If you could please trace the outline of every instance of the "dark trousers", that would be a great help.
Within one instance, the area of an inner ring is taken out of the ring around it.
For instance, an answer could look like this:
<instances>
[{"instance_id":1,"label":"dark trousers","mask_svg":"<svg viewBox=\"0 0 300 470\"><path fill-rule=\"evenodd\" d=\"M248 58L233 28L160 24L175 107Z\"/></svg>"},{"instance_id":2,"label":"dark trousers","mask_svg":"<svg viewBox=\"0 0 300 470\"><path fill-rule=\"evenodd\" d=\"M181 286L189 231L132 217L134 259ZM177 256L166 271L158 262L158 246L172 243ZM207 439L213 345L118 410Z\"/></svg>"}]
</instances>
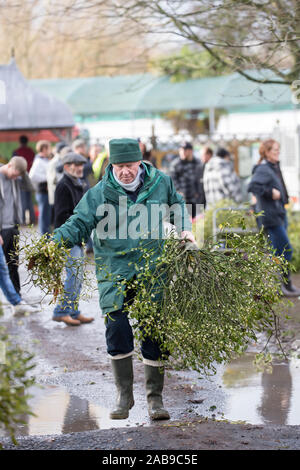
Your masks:
<instances>
[{"instance_id":1,"label":"dark trousers","mask_svg":"<svg viewBox=\"0 0 300 470\"><path fill-rule=\"evenodd\" d=\"M4 242L3 246L3 250L8 267L10 278L12 282L17 293L19 294L21 289L20 286L20 280L18 271L19 257L16 248L16 243L18 243L19 235L19 231L17 227L7 229L3 229L1 233Z\"/></svg>"},{"instance_id":2,"label":"dark trousers","mask_svg":"<svg viewBox=\"0 0 300 470\"><path fill-rule=\"evenodd\" d=\"M187 201L186 200L187 208L188 212L191 217L194 218L196 217L197 213L197 204L193 202Z\"/></svg>"},{"instance_id":3,"label":"dark trousers","mask_svg":"<svg viewBox=\"0 0 300 470\"><path fill-rule=\"evenodd\" d=\"M134 350L134 339L132 329L127 314L124 310L124 305L122 309L109 313L106 317L106 335L107 351L109 355L114 356L122 354L127 354ZM159 345L156 341L152 341L150 337L145 337L141 343L141 351L143 358L154 361L158 361L162 357ZM131 292L129 296L125 300L124 304L126 305L126 302L132 302L135 293Z\"/></svg>"},{"instance_id":4,"label":"dark trousers","mask_svg":"<svg viewBox=\"0 0 300 470\"><path fill-rule=\"evenodd\" d=\"M34 207L32 197L32 193L29 191L21 191L22 206L23 214L23 220L25 223L25 214L28 209L29 213L29 220L30 224L35 224L36 221Z\"/></svg>"},{"instance_id":5,"label":"dark trousers","mask_svg":"<svg viewBox=\"0 0 300 470\"><path fill-rule=\"evenodd\" d=\"M287 230L285 225L280 225L282 226L268 227L266 230L268 237L275 252L277 256L283 255L285 257L286 261L291 262L293 250L288 237Z\"/></svg>"},{"instance_id":6,"label":"dark trousers","mask_svg":"<svg viewBox=\"0 0 300 470\"><path fill-rule=\"evenodd\" d=\"M40 233L42 235L46 234L51 232L51 207L49 204L48 197L48 193L37 192L36 195L36 199L38 204L39 212L38 224Z\"/></svg>"}]
</instances>

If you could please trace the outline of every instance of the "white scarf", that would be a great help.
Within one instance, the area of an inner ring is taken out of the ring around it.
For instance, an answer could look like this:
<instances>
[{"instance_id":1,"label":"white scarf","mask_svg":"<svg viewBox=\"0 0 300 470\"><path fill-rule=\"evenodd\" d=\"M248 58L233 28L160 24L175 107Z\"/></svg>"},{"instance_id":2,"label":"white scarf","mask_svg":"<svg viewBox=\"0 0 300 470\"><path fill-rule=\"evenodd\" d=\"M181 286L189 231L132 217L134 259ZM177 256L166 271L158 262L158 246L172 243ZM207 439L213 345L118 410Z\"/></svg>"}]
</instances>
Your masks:
<instances>
[{"instance_id":1,"label":"white scarf","mask_svg":"<svg viewBox=\"0 0 300 470\"><path fill-rule=\"evenodd\" d=\"M127 191L132 192L133 192L137 189L141 182L140 179L141 173L142 175L142 170L141 165L140 165L136 176L134 180L130 183L125 184L118 179L114 168L113 169L113 175L117 183L123 188Z\"/></svg>"}]
</instances>

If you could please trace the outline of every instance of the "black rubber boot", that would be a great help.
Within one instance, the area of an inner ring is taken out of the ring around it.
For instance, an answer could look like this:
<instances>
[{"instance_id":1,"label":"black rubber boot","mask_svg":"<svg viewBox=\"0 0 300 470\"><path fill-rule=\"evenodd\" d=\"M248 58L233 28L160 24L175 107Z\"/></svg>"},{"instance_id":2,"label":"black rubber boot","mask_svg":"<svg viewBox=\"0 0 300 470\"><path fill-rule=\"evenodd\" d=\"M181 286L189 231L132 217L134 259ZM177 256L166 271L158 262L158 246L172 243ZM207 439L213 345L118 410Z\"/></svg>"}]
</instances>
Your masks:
<instances>
[{"instance_id":1,"label":"black rubber boot","mask_svg":"<svg viewBox=\"0 0 300 470\"><path fill-rule=\"evenodd\" d=\"M146 393L148 405L148 409L149 415L152 420L156 420L171 419L168 411L163 408L162 394L164 382L164 369L161 367L155 367L145 364L144 363Z\"/></svg>"},{"instance_id":2,"label":"black rubber boot","mask_svg":"<svg viewBox=\"0 0 300 470\"><path fill-rule=\"evenodd\" d=\"M300 296L300 289L296 287L292 284L290 271L288 271L286 275L285 273L283 277L282 290L282 294L287 297L296 297Z\"/></svg>"},{"instance_id":3,"label":"black rubber boot","mask_svg":"<svg viewBox=\"0 0 300 470\"><path fill-rule=\"evenodd\" d=\"M110 412L110 419L124 419L128 418L129 414L129 410L133 407L134 403L133 392L133 373L132 356L121 359L111 360L113 373L117 390L117 400L115 408Z\"/></svg>"}]
</instances>

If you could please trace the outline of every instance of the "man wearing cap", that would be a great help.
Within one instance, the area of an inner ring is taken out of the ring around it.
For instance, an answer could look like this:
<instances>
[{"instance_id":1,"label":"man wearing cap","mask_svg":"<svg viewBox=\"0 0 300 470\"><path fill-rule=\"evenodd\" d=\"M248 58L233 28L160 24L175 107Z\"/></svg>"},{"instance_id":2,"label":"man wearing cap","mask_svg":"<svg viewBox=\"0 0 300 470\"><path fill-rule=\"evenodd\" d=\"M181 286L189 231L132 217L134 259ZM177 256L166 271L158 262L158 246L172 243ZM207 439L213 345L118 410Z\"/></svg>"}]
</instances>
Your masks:
<instances>
[{"instance_id":1,"label":"man wearing cap","mask_svg":"<svg viewBox=\"0 0 300 470\"><path fill-rule=\"evenodd\" d=\"M142 160L142 154L138 142L134 139L114 139L109 142L109 164L102 180L87 192L76 207L72 216L54 232L54 240L59 241L64 240L70 247L80 244L82 239L87 240L93 230L93 237L100 306L105 319L107 351L111 359L111 363L118 394L116 406L110 415L111 419L126 419L134 403L133 394L133 371L132 356L134 352L133 332L124 309L125 298L120 292L117 280L130 280L136 276L141 253L139 249L140 245L154 247L153 259L158 255L162 240L141 228L137 236L130 231L135 220L135 212L142 212L146 215L139 221L142 226L158 205L164 204L171 208L171 215L177 214L172 220L180 236L194 242L190 222L183 199L176 191L170 178L147 162ZM152 419L169 419L169 414L163 407L162 396L164 377L159 346L148 337L142 342L141 349L145 369L145 382L149 414ZM158 227L163 230L163 221L159 218ZM107 277L107 269L111 275ZM137 230L138 224L134 224Z\"/></svg>"},{"instance_id":2,"label":"man wearing cap","mask_svg":"<svg viewBox=\"0 0 300 470\"><path fill-rule=\"evenodd\" d=\"M82 156L73 152L69 152L64 157L61 162L63 169L63 176L57 185L54 196L54 227L58 228L73 214L73 210L77 205L85 192L82 179L84 166L86 159ZM90 323L94 319L89 317L84 317L80 312L78 307L82 281L82 270L80 266L80 262L83 257L82 243L80 241L71 248L70 256L66 266L66 278L64 288L64 296L59 301L54 310L53 317L53 321L63 322L70 326L78 326L84 323Z\"/></svg>"},{"instance_id":3,"label":"man wearing cap","mask_svg":"<svg viewBox=\"0 0 300 470\"><path fill-rule=\"evenodd\" d=\"M78 138L73 142L72 147L73 152L77 153L78 154L85 158L85 162L84 166L83 175L82 177L88 187L90 186L89 182L88 177L93 171L92 167L92 163L87 155L88 154L87 150L87 146L85 140L83 139Z\"/></svg>"},{"instance_id":4,"label":"man wearing cap","mask_svg":"<svg viewBox=\"0 0 300 470\"><path fill-rule=\"evenodd\" d=\"M179 157L178 157L172 161L170 169L170 175L174 183L176 189L182 196L191 209L191 214L193 218L196 216L196 204L205 204L205 199L202 181L203 177L203 165L201 161L195 158L193 154L193 145L189 142L184 142L179 149Z\"/></svg>"}]
</instances>

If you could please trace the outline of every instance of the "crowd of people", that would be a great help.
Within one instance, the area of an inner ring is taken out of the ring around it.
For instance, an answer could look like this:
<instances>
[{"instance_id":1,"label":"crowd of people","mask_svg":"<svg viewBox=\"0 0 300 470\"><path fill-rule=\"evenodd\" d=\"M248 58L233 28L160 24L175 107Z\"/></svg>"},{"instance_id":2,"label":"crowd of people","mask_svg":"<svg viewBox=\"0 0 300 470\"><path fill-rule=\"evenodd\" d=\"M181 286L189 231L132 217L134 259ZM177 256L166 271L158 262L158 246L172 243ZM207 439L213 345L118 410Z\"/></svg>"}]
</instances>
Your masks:
<instances>
[{"instance_id":1,"label":"crowd of people","mask_svg":"<svg viewBox=\"0 0 300 470\"><path fill-rule=\"evenodd\" d=\"M137 275L134 251L141 239L119 237L118 241L105 237L98 236L90 237L103 215L99 214L99 205L109 203L119 212L120 196L128 199L127 207L142 200L150 211L154 203L176 204L180 206L181 219L173 222L181 239L196 243L192 231L192 221L197 215L197 207L200 203L207 211L222 199L231 200L238 204L242 202L241 182L235 171L230 153L226 148L219 148L215 151L209 147L203 147L200 159L196 157L191 141L182 143L176 156L172 159L168 174L156 168L156 161L141 140L131 139L112 139L103 148L97 144L88 148L84 140L78 138L70 145L60 141L53 150L49 141L39 141L36 146L36 154L30 149L26 136L21 136L19 148L15 150L11 159L0 167L0 287L17 315L36 311L37 307L22 298L18 266L17 242L19 237L19 226L26 222L35 223L37 215L39 232L52 240L65 241L71 250L66 265L66 275L63 298L59 298L53 312L53 320L74 326L92 322L95 318L84 316L79 309L79 299L82 281L81 261L84 256L82 240L86 245L86 253L94 252L95 256L100 308L105 318L107 350L110 357L118 395L115 409L110 414L111 419L125 419L133 405L133 336L131 326L126 314L125 306L134 299L134 291L127 297L121 296L113 279L109 280L100 267L100 261L109 267L112 275L129 280ZM279 164L280 145L271 139L262 143L260 149L260 159L254 168L248 191L252 195L254 210L262 214L258 219L258 225L263 227L271 245L278 255L284 255L287 261L291 262L292 248L288 238L286 208L289 198ZM149 414L152 419L169 419L169 414L162 404L163 379L163 369L160 359L160 345L147 335L141 346L141 350L145 367L145 379ZM292 284L289 272L282 275L282 294L288 296L300 296L300 290ZM37 204L38 214L34 209L34 197Z\"/></svg>"},{"instance_id":2,"label":"crowd of people","mask_svg":"<svg viewBox=\"0 0 300 470\"><path fill-rule=\"evenodd\" d=\"M200 159L195 157L193 149L193 145L189 142L183 142L179 149L179 155L174 158L171 162L169 170L169 174L173 180L176 190L183 196L185 201L191 208L191 215L193 219L196 215L196 207L198 203L207 209L214 206L218 201L226 199L231 200L239 204L242 200L241 181L234 170L233 163L229 151L221 147L216 150L215 155L211 148L206 146L203 148Z\"/></svg>"},{"instance_id":3,"label":"crowd of people","mask_svg":"<svg viewBox=\"0 0 300 470\"><path fill-rule=\"evenodd\" d=\"M19 226L25 224L38 224L38 228L41 235L51 235L54 229L65 221L72 213L79 200L87 190L101 180L104 172L98 164L99 174L92 167L101 150L99 146L93 146L88 150L86 143L83 139L77 139L70 145L64 142L60 142L53 148L50 142L46 140L38 141L35 146L36 153L28 142L27 136L22 135L19 140L20 146L14 151L8 163L0 166L0 246L1 288L7 300L14 308L15 315L36 310L36 307L22 300L20 296L21 287L18 269L18 257L17 242L19 238ZM71 307L64 309L58 304L54 312L53 319L57 321L63 320L69 325L90 322L93 318L87 318L78 312L76 301L80 291L80 282L71 265L66 267L67 273L66 285ZM93 251L92 242L89 237L86 244L86 254ZM81 246L73 249L72 256L76 256L84 250Z\"/></svg>"},{"instance_id":4,"label":"crowd of people","mask_svg":"<svg viewBox=\"0 0 300 470\"><path fill-rule=\"evenodd\" d=\"M20 145L13 153L10 162L0 167L1 213L1 241L11 281L17 293L20 294L20 281L18 271L18 262L15 243L19 235L19 226L25 223L33 224L37 222L40 235L51 234L53 230L63 224L72 214L74 209L83 195L104 178L109 162L109 143L102 146L96 143L88 147L84 139L76 138L72 144L58 142L53 149L50 142L43 140L36 143L36 154L28 142L28 138L23 134L19 139ZM222 200L229 200L240 204L243 199L240 179L234 170L233 160L228 150L219 146L215 151L207 145L203 147L200 157L196 157L192 142L183 142L170 162L167 173L171 178L177 193L183 197L192 220L197 214L197 207L203 207L206 211ZM280 146L275 140L269 139L260 145L260 159L253 169L253 174L248 188L256 212L263 211L263 215L257 219L259 227L263 226L272 246L279 255L283 254L289 262L292 256L292 248L287 235L287 216L285 206L290 201L280 168ZM141 139L136 139L144 161L156 168L156 160L145 144ZM283 283L283 294L289 296L300 295L300 291L292 285L289 272ZM71 313L63 316L68 324L79 324L76 318L79 313L69 309ZM93 253L93 243L89 236L85 248L87 254ZM76 257L83 256L83 247L76 247ZM73 288L71 273L67 280ZM56 309L55 318L59 316Z\"/></svg>"}]
</instances>

